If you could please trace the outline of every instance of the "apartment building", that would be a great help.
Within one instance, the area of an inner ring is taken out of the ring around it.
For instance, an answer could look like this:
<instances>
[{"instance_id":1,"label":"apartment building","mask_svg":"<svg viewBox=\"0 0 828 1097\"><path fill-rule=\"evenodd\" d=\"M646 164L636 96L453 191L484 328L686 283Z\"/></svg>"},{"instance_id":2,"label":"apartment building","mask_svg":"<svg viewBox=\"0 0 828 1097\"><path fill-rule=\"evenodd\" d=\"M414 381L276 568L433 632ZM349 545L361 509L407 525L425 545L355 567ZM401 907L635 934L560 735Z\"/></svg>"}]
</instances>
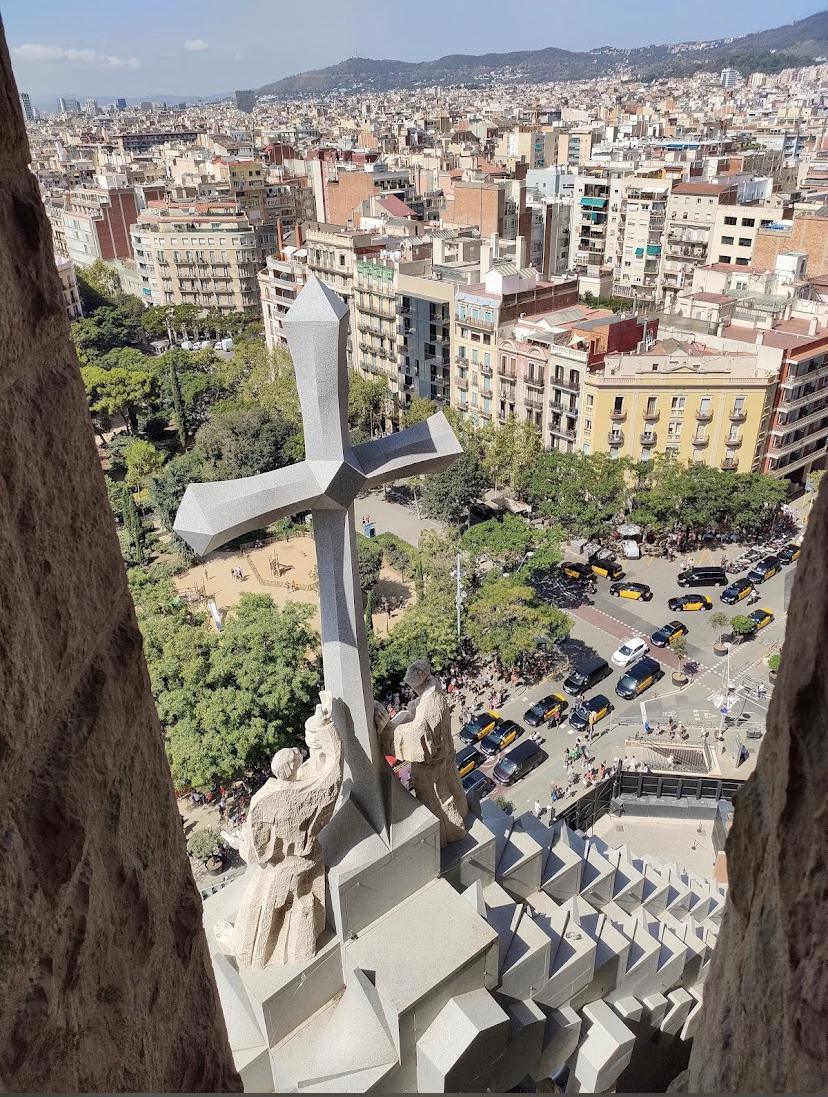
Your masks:
<instances>
[{"instance_id":1,"label":"apartment building","mask_svg":"<svg viewBox=\"0 0 828 1097\"><path fill-rule=\"evenodd\" d=\"M363 201L375 195L395 196L406 204L414 199L414 190L409 169L391 169L382 162L377 161L360 166L339 164L334 177L328 179L325 197L326 215L332 223L353 223L357 212Z\"/></svg>"},{"instance_id":2,"label":"apartment building","mask_svg":"<svg viewBox=\"0 0 828 1097\"><path fill-rule=\"evenodd\" d=\"M83 314L73 260L56 255L55 261L61 284L64 304L70 321L84 317Z\"/></svg>"},{"instance_id":3,"label":"apartment building","mask_svg":"<svg viewBox=\"0 0 828 1097\"><path fill-rule=\"evenodd\" d=\"M614 457L628 457L637 462L650 459L657 454L667 454L689 463L700 462L725 470L747 472L760 470L778 383L778 354L760 347L740 351L716 349L700 342L664 337L634 354L617 353L607 354L602 368L586 374L583 392L584 405L579 434L579 447L584 453L605 452Z\"/></svg>"},{"instance_id":4,"label":"apartment building","mask_svg":"<svg viewBox=\"0 0 828 1097\"><path fill-rule=\"evenodd\" d=\"M498 343L501 379L501 394L497 409L498 422L514 416L530 421L539 429L545 448L565 452L575 452L583 400L581 395L587 371L600 368L608 351L632 351L657 330L657 320L642 320L635 316L621 316L604 309L596 309L581 305L571 305L555 312L519 319L512 332L503 334Z\"/></svg>"},{"instance_id":5,"label":"apartment building","mask_svg":"<svg viewBox=\"0 0 828 1097\"><path fill-rule=\"evenodd\" d=\"M397 265L393 259L377 256L372 258L356 258L354 265L352 308L352 366L367 376L380 376L386 378L390 392L399 398L401 385L398 357L397 289L396 285Z\"/></svg>"},{"instance_id":6,"label":"apartment building","mask_svg":"<svg viewBox=\"0 0 828 1097\"><path fill-rule=\"evenodd\" d=\"M254 228L235 202L205 202L187 203L152 203L140 215L133 229L132 236L144 300L157 305L185 303L228 311L259 312L260 304L257 280L259 256Z\"/></svg>"},{"instance_id":7,"label":"apartment building","mask_svg":"<svg viewBox=\"0 0 828 1097\"><path fill-rule=\"evenodd\" d=\"M768 224L762 224L757 228L753 253L753 265L765 269L772 269L778 255L792 251L806 254L809 274L813 277L828 273L828 206L817 203L795 205L790 217L772 221Z\"/></svg>"},{"instance_id":8,"label":"apartment building","mask_svg":"<svg viewBox=\"0 0 828 1097\"><path fill-rule=\"evenodd\" d=\"M613 295L621 297L629 297L641 302L651 302L657 299L659 291L659 274L665 236L667 203L670 192L670 182L663 180L635 177L626 180L623 196L620 203L620 216L616 247Z\"/></svg>"},{"instance_id":9,"label":"apartment building","mask_svg":"<svg viewBox=\"0 0 828 1097\"><path fill-rule=\"evenodd\" d=\"M511 264L500 263L486 273L483 283L457 289L455 299L454 332L452 349L454 366L450 390L451 404L467 415L474 425L504 420L517 412L517 364L515 355L501 355L498 348L499 336L510 334L515 322L526 317L554 311L577 303L578 284L576 279L563 278L544 282L536 271ZM538 426L542 424L542 397L533 395L527 406L533 413Z\"/></svg>"},{"instance_id":10,"label":"apartment building","mask_svg":"<svg viewBox=\"0 0 828 1097\"><path fill-rule=\"evenodd\" d=\"M266 346L271 350L288 345L283 325L285 315L301 289L306 284L308 273L305 248L284 248L284 257L267 256L266 266L258 275L258 283L261 300Z\"/></svg>"},{"instance_id":11,"label":"apartment building","mask_svg":"<svg viewBox=\"0 0 828 1097\"><path fill-rule=\"evenodd\" d=\"M528 244L528 264L545 276L561 274L568 270L571 237L572 203L571 197L555 196L542 196L530 191L527 200L527 205L531 220Z\"/></svg>"},{"instance_id":12,"label":"apartment building","mask_svg":"<svg viewBox=\"0 0 828 1097\"><path fill-rule=\"evenodd\" d=\"M627 180L633 173L633 165L615 165L576 176L573 185L569 269L581 273L616 264L622 201Z\"/></svg>"},{"instance_id":13,"label":"apartment building","mask_svg":"<svg viewBox=\"0 0 828 1097\"><path fill-rule=\"evenodd\" d=\"M137 219L138 211L133 187L122 185L118 178L112 186L107 176L100 176L96 187L80 187L68 191L60 214L62 243L66 256L79 266L87 266L99 259L107 260L133 257L130 229Z\"/></svg>"},{"instance_id":14,"label":"apartment building","mask_svg":"<svg viewBox=\"0 0 828 1097\"><path fill-rule=\"evenodd\" d=\"M753 266L755 245L760 229L773 225L775 218L773 212L760 205L720 205L716 211L708 252L708 258L710 262L740 266Z\"/></svg>"},{"instance_id":15,"label":"apartment building","mask_svg":"<svg viewBox=\"0 0 828 1097\"><path fill-rule=\"evenodd\" d=\"M439 281L432 277L406 273L406 265L402 265L397 278L398 356L401 390L401 403L406 404L415 396L447 405L450 399L451 355L451 341L456 285L449 281Z\"/></svg>"},{"instance_id":16,"label":"apartment building","mask_svg":"<svg viewBox=\"0 0 828 1097\"><path fill-rule=\"evenodd\" d=\"M528 236L529 218L526 203L526 185L522 179L494 179L487 176L480 178L469 178L455 180L447 197L441 219L443 227L459 227L474 226L484 237L496 234L505 239L515 239L518 235Z\"/></svg>"},{"instance_id":17,"label":"apartment building","mask_svg":"<svg viewBox=\"0 0 828 1097\"><path fill-rule=\"evenodd\" d=\"M708 261L715 222L720 205L735 205L738 190L734 185L694 182L675 184L667 200L665 242L663 247L660 281L665 307L671 307L678 293L691 284L694 269Z\"/></svg>"},{"instance_id":18,"label":"apartment building","mask_svg":"<svg viewBox=\"0 0 828 1097\"><path fill-rule=\"evenodd\" d=\"M195 144L202 134L197 130L174 130L168 131L134 132L116 134L112 135L110 139L119 153L127 156L146 153L158 146L169 143L174 145Z\"/></svg>"},{"instance_id":19,"label":"apartment building","mask_svg":"<svg viewBox=\"0 0 828 1097\"><path fill-rule=\"evenodd\" d=\"M305 230L305 245L307 252L307 262L309 270L350 303L352 298L355 266L357 261L379 255L386 239L370 232L362 232L336 224L309 222Z\"/></svg>"}]
</instances>

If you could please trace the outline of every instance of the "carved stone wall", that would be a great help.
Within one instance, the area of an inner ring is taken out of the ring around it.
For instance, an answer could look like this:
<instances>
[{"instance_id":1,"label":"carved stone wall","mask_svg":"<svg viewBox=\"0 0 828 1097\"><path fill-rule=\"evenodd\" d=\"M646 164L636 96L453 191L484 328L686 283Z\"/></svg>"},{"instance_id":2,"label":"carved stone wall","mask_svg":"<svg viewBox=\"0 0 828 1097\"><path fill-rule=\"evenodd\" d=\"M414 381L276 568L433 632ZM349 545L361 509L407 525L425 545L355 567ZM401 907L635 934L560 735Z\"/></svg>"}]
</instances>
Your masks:
<instances>
[{"instance_id":1,"label":"carved stone wall","mask_svg":"<svg viewBox=\"0 0 828 1097\"><path fill-rule=\"evenodd\" d=\"M727 841L729 895L710 975L706 983L701 1024L691 1056L687 1087L692 1092L824 1091L828 1066L828 871L826 860L828 825L828 481L812 511L792 593L780 674L771 701L766 734L754 774L737 797L733 826Z\"/></svg>"},{"instance_id":2,"label":"carved stone wall","mask_svg":"<svg viewBox=\"0 0 828 1097\"><path fill-rule=\"evenodd\" d=\"M201 903L191 874L137 628L64 311L49 228L28 163L29 152L5 40L0 30L0 817L0 1089L236 1091L241 1087L232 1063L201 923Z\"/></svg>"}]
</instances>

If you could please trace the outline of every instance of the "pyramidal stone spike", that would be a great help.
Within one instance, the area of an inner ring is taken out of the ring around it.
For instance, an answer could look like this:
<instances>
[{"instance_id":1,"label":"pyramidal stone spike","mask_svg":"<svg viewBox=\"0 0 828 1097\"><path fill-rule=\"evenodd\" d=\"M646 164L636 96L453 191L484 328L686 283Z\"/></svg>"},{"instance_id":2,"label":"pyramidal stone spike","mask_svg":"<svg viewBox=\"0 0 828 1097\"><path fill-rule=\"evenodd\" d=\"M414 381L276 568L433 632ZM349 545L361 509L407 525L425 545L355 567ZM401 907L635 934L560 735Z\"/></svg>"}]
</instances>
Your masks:
<instances>
[{"instance_id":1,"label":"pyramidal stone spike","mask_svg":"<svg viewBox=\"0 0 828 1097\"><path fill-rule=\"evenodd\" d=\"M284 321L286 324L328 322L339 323L342 318L348 314L348 305L338 294L327 286L316 275L311 275L289 309Z\"/></svg>"}]
</instances>

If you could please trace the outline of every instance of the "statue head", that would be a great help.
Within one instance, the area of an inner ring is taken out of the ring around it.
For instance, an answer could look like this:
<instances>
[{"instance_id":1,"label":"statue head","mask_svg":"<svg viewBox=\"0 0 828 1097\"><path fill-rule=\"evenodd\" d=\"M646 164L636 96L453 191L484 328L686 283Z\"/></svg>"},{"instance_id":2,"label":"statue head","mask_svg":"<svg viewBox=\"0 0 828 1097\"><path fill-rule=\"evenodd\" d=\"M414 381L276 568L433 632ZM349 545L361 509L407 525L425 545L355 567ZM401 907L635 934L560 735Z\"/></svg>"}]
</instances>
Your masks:
<instances>
[{"instance_id":1,"label":"statue head","mask_svg":"<svg viewBox=\"0 0 828 1097\"><path fill-rule=\"evenodd\" d=\"M330 747L333 737L337 734L332 715L333 699L331 692L322 690L320 694L320 703L316 706L314 714L305 721L305 741L312 755L319 750L324 751Z\"/></svg>"},{"instance_id":2,"label":"statue head","mask_svg":"<svg viewBox=\"0 0 828 1097\"><path fill-rule=\"evenodd\" d=\"M432 670L427 660L417 660L410 665L406 673L404 680L405 684L411 688L417 696L421 695L427 687L432 677Z\"/></svg>"},{"instance_id":3,"label":"statue head","mask_svg":"<svg viewBox=\"0 0 828 1097\"><path fill-rule=\"evenodd\" d=\"M274 775L278 780L290 781L295 779L302 762L302 756L298 748L283 748L277 752L273 758L271 768Z\"/></svg>"}]
</instances>

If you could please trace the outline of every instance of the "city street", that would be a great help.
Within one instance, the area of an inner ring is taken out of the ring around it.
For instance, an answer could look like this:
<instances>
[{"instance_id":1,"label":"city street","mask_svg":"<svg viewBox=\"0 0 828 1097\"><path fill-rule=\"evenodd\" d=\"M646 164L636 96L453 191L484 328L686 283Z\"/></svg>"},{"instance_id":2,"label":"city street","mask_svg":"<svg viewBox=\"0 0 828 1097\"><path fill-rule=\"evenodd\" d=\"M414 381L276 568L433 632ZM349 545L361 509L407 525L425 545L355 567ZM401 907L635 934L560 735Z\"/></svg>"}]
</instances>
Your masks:
<instances>
[{"instance_id":1,"label":"city street","mask_svg":"<svg viewBox=\"0 0 828 1097\"><path fill-rule=\"evenodd\" d=\"M753 605L724 606L720 600L721 587L680 588L674 578L685 565L685 558L646 557L622 562L627 578L650 585L654 597L648 602L610 597L608 579L597 579L597 593L586 602L581 598L566 597L566 589L555 582L548 589L549 600L565 606L575 621L570 638L561 647L574 664L594 653L608 659L624 639L639 635L649 643L651 633L671 620L681 620L689 627L686 666L690 681L681 689L673 685L670 673L679 663L673 651L651 646L650 655L664 667L665 676L637 699L626 701L617 695L614 688L623 671L619 669L585 695L606 694L616 708L597 725L590 751L597 765L604 761L609 766L624 754L624 741L643 731L644 716L653 726L671 714L691 732L689 742L700 742L702 728L708 728L710 745L720 751L721 767L727 773L748 776L761 740L744 738L748 727L763 728L771 690L764 658L783 643L785 623L785 581L798 564L790 565L759 588L760 600ZM539 767L511 788L496 787L489 796L506 796L518 813L532 807L537 799L547 809L552 783L567 787L564 751L574 746L576 735L566 719L558 728L543 727L543 749L548 757ZM708 620L719 609L731 616L765 606L773 612L776 619L753 638L732 647L730 658L714 655L713 644L718 637ZM535 701L551 692L562 692L562 674L511 694L499 713L525 726L522 715ZM716 697L722 693L728 672L740 696L730 715L738 718L726 729L723 745L714 738L722 720ZM667 599L689 590L708 594L714 602L713 611L674 613L667 606ZM762 701L745 696L744 684L759 681L769 689ZM739 740L746 746L751 756L735 771L732 758ZM696 564L717 564L724 551L720 550L714 560L709 552L695 553ZM580 781L556 808L564 806L583 793L584 787ZM480 768L490 775L498 759L490 759ZM575 763L572 773L580 774L584 765ZM578 699L569 698L568 716ZM666 733L660 741L670 742Z\"/></svg>"}]
</instances>

